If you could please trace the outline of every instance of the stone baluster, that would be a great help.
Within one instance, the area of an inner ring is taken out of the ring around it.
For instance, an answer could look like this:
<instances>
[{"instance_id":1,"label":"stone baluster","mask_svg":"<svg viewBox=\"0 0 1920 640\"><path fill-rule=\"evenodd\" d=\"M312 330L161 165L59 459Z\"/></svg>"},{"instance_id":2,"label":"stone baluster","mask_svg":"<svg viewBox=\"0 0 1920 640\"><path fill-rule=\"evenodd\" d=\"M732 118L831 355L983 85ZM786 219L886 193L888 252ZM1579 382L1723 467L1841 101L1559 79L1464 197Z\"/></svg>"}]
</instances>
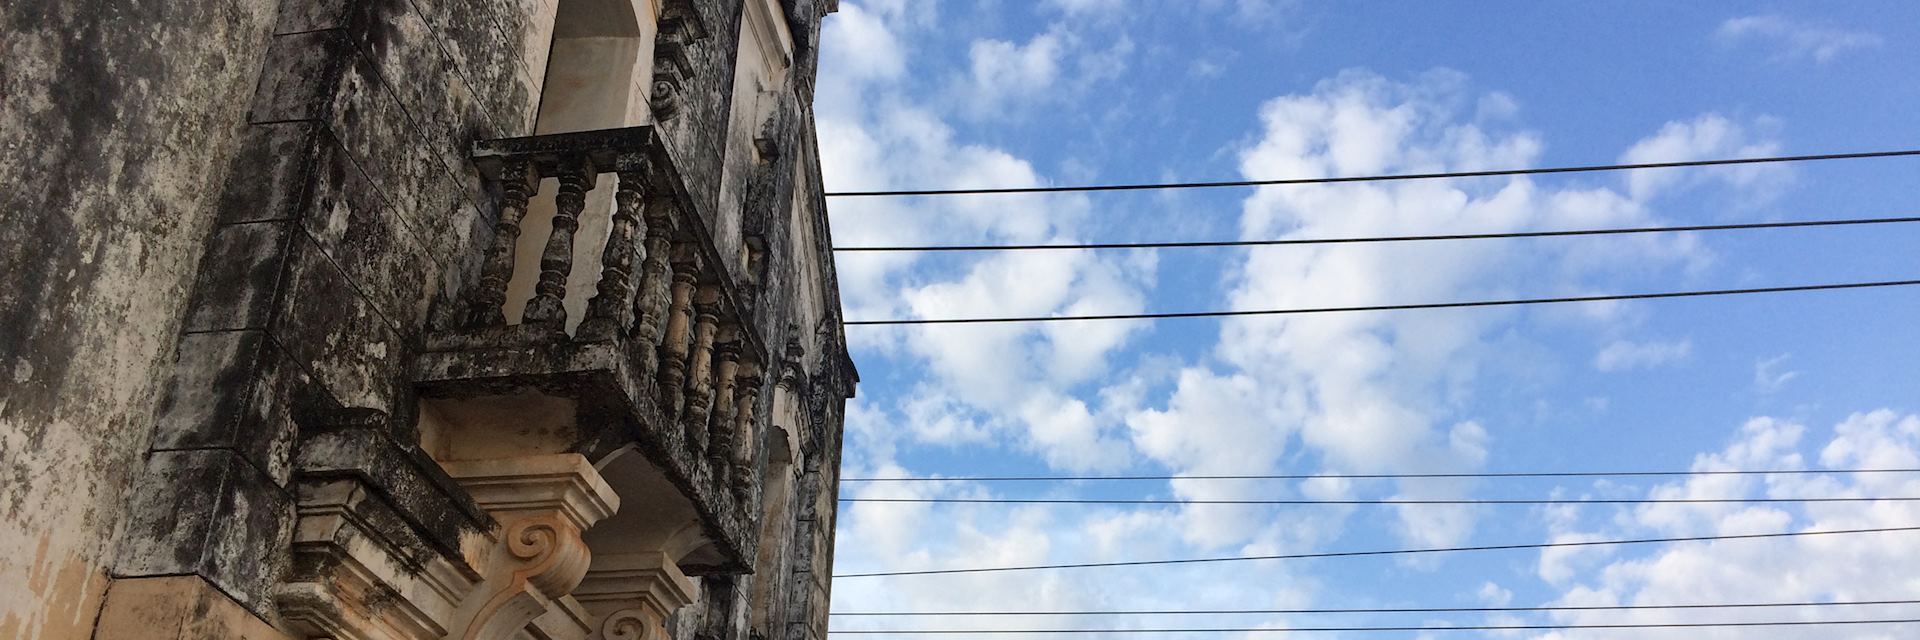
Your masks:
<instances>
[{"instance_id":1,"label":"stone baluster","mask_svg":"<svg viewBox=\"0 0 1920 640\"><path fill-rule=\"evenodd\" d=\"M578 332L580 336L595 339L602 339L624 334L633 321L633 298L636 286L635 271L636 254L640 249L636 241L642 221L640 215L643 204L645 176L639 172L620 172L618 176L618 187L615 194L615 210L611 217L609 235L603 253L603 269L596 292Z\"/></svg>"},{"instance_id":2,"label":"stone baluster","mask_svg":"<svg viewBox=\"0 0 1920 640\"><path fill-rule=\"evenodd\" d=\"M659 384L663 411L673 416L680 415L685 401L685 387L692 330L692 308L700 264L696 248L689 243L680 243L672 247L672 279L664 339L660 347Z\"/></svg>"},{"instance_id":3,"label":"stone baluster","mask_svg":"<svg viewBox=\"0 0 1920 640\"><path fill-rule=\"evenodd\" d=\"M728 323L720 328L715 349L714 398L712 416L708 426L709 459L717 481L724 485L728 469L733 460L733 452L737 444L734 439L735 379L739 368L740 348L739 327Z\"/></svg>"},{"instance_id":4,"label":"stone baluster","mask_svg":"<svg viewBox=\"0 0 1920 640\"><path fill-rule=\"evenodd\" d=\"M522 323L547 323L564 326L566 319L564 303L567 282L572 266L574 234L579 225L578 218L584 209L586 192L592 188L595 176L590 164L584 158L563 163L558 175L559 187L555 197L556 211L552 221L552 231L545 246L540 262L541 270L535 288L535 294L523 312Z\"/></svg>"},{"instance_id":5,"label":"stone baluster","mask_svg":"<svg viewBox=\"0 0 1920 640\"><path fill-rule=\"evenodd\" d=\"M672 275L668 258L670 243L670 200L662 198L651 201L645 208L644 215L645 240L637 305L638 311L633 333L634 350L643 374L654 374L658 365L658 347L662 340L670 310Z\"/></svg>"},{"instance_id":6,"label":"stone baluster","mask_svg":"<svg viewBox=\"0 0 1920 640\"><path fill-rule=\"evenodd\" d=\"M502 194L492 242L488 249L479 278L468 297L467 325L474 328L505 325L504 309L507 285L513 274L516 245L520 234L520 223L527 210L530 197L536 191L539 180L538 169L524 159L505 160L501 173Z\"/></svg>"},{"instance_id":7,"label":"stone baluster","mask_svg":"<svg viewBox=\"0 0 1920 640\"><path fill-rule=\"evenodd\" d=\"M701 450L705 450L713 395L713 349L718 327L718 317L720 306L720 290L717 283L707 282L700 284L694 298L694 318L693 341L688 369L686 410L682 418L689 440L698 443Z\"/></svg>"},{"instance_id":8,"label":"stone baluster","mask_svg":"<svg viewBox=\"0 0 1920 640\"><path fill-rule=\"evenodd\" d=\"M732 489L737 499L744 502L749 496L754 476L754 459L758 435L757 430L758 398L762 382L761 375L761 366L756 359L750 358L740 364L736 386L737 399L734 404L733 431Z\"/></svg>"}]
</instances>

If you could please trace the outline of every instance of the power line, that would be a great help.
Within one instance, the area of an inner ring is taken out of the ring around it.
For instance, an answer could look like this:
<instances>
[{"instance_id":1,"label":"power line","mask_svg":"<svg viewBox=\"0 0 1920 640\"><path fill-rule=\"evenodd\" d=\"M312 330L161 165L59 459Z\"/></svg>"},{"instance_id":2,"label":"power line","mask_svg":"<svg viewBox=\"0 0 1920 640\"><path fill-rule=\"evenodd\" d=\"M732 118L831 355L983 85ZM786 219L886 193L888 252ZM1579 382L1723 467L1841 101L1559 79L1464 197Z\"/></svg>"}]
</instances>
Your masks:
<instances>
[{"instance_id":1,"label":"power line","mask_svg":"<svg viewBox=\"0 0 1920 640\"><path fill-rule=\"evenodd\" d=\"M1614 471L1437 473L1316 474L1176 475L1054 476L977 476L840 478L840 482L915 482L1106 481L1236 480L1392 479L1501 478L1644 477L1782 475L1879 474L1898 473L1920 473L1920 468L1874 468L1868 469L1726 470L1666 471Z\"/></svg>"},{"instance_id":2,"label":"power line","mask_svg":"<svg viewBox=\"0 0 1920 640\"><path fill-rule=\"evenodd\" d=\"M1920 623L1920 619L1877 619L1865 620L1713 622L1709 623L1657 623L1482 625L1450 626L1380 626L1204 628L1114 629L994 629L830 630L828 635L845 634L875 635L880 634L924 635L999 634L1080 634L1103 633L1126 634L1153 633L1239 633L1262 632L1394 632L1417 631L1478 631L1612 629L1738 628L1759 627L1792 627L1842 625L1887 625Z\"/></svg>"},{"instance_id":3,"label":"power line","mask_svg":"<svg viewBox=\"0 0 1920 640\"><path fill-rule=\"evenodd\" d=\"M1920 501L1920 497L1826 497L1784 498L1766 497L1762 498L1655 498L1633 499L1350 499L1324 500L1294 499L1073 499L1019 498L838 498L842 503L954 503L977 504L1073 504L1096 505L1172 505L1195 504L1240 505L1551 505L1606 504L1736 504L1759 503L1817 503L1904 502Z\"/></svg>"},{"instance_id":4,"label":"power line","mask_svg":"<svg viewBox=\"0 0 1920 640\"><path fill-rule=\"evenodd\" d=\"M1110 243L1052 244L964 245L833 247L834 252L917 252L1139 249L1343 244L1557 237L1768 229L1888 224L1920 222L1920 216L1810 220L1803 221L1650 227L1600 228L1569 230L1357 237L1206 241L1135 242Z\"/></svg>"},{"instance_id":5,"label":"power line","mask_svg":"<svg viewBox=\"0 0 1920 640\"><path fill-rule=\"evenodd\" d=\"M1391 174L1355 176L1171 183L1146 183L1067 186L849 191L827 192L824 197L882 197L1120 191L1347 183L1599 172L1641 169L1655 169L1880 158L1920 156L1920 149L1787 156L1776 156L1645 163L1632 163L1472 171Z\"/></svg>"},{"instance_id":6,"label":"power line","mask_svg":"<svg viewBox=\"0 0 1920 640\"><path fill-rule=\"evenodd\" d=\"M829 616L848 617L913 617L968 616L1169 615L1312 614L1466 613L1562 612L1569 611L1681 610L1822 607L1841 607L1920 604L1920 600L1872 600L1874 601L1683 604L1621 605L1586 605L1474 607L1330 608L1280 609L1134 610L1038 611L942 611L830 612Z\"/></svg>"},{"instance_id":7,"label":"power line","mask_svg":"<svg viewBox=\"0 0 1920 640\"><path fill-rule=\"evenodd\" d=\"M1313 559L1485 551L1645 544L1708 541L1762 539L1812 536L1920 531L1920 526L1750 534L1537 543L1385 550L1329 552L1136 561L1126 561L997 567L913 570L836 574L832 578L847 578L974 573L1135 566L1189 564L1271 560Z\"/></svg>"},{"instance_id":8,"label":"power line","mask_svg":"<svg viewBox=\"0 0 1920 640\"><path fill-rule=\"evenodd\" d=\"M1858 282L1749 288L1622 294L1404 304L1225 311L1175 312L1062 316L1037 316L860 320L844 321L844 325L908 325L1008 323L1114 320L1130 320L1288 315L1374 311L1392 311L1571 303L1705 297L1913 286L1920 285L1920 280L1897 280L1893 281Z\"/></svg>"}]
</instances>

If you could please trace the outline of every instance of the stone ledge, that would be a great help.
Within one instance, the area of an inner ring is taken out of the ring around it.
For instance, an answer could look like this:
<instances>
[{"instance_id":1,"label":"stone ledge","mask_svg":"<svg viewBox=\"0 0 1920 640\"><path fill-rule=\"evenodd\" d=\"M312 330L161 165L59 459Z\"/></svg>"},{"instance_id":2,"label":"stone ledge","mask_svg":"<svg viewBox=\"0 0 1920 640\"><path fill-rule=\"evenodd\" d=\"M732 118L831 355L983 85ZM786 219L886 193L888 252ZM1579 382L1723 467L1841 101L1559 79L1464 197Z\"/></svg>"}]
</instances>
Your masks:
<instances>
[{"instance_id":1,"label":"stone ledge","mask_svg":"<svg viewBox=\"0 0 1920 640\"><path fill-rule=\"evenodd\" d=\"M579 529L584 530L618 510L619 498L582 455L576 454L550 454L496 459L449 461L442 465L489 513L528 510L555 510L563 514Z\"/></svg>"},{"instance_id":2,"label":"stone ledge","mask_svg":"<svg viewBox=\"0 0 1920 640\"><path fill-rule=\"evenodd\" d=\"M689 496L717 550L727 559L723 562L685 569L699 575L747 572L755 550L750 510L743 510L728 489L717 481L704 456L694 456L684 430L659 411L652 381L637 379L626 342L610 340L589 342L575 341L499 345L477 349L423 352L416 357L414 375L421 397L449 399L510 396L530 391L577 401L581 434L576 449L594 460L632 444L684 494Z\"/></svg>"},{"instance_id":3,"label":"stone ledge","mask_svg":"<svg viewBox=\"0 0 1920 640\"><path fill-rule=\"evenodd\" d=\"M367 425L339 428L306 435L296 455L295 469L304 482L335 478L356 478L379 493L393 509L443 554L458 558L462 553L462 538L474 533L493 530L498 524L433 461L417 450L402 445L385 433L382 422Z\"/></svg>"},{"instance_id":4,"label":"stone ledge","mask_svg":"<svg viewBox=\"0 0 1920 640\"><path fill-rule=\"evenodd\" d=\"M443 637L455 609L481 578L465 554L448 557L434 549L378 494L356 477L326 480L303 480L298 501L300 517L292 543L293 566L286 582L274 588L274 600L287 626L305 635L320 637L384 637L426 640ZM488 536L477 534L469 536L470 546L479 546Z\"/></svg>"}]
</instances>

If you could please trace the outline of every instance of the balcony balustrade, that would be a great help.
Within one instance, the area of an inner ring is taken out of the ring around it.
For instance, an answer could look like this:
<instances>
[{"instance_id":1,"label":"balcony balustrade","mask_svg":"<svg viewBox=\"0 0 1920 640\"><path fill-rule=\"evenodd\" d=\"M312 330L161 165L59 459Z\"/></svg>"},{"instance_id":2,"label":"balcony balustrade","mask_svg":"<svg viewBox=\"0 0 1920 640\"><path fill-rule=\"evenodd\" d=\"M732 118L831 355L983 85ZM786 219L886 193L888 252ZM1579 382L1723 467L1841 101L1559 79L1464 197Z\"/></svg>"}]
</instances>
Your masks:
<instances>
[{"instance_id":1,"label":"balcony balustrade","mask_svg":"<svg viewBox=\"0 0 1920 640\"><path fill-rule=\"evenodd\" d=\"M715 551L685 561L688 574L742 572L751 556L754 510L746 506L757 492L753 450L764 409L760 400L767 349L750 320L671 154L652 126L483 141L476 145L474 159L498 202L498 217L478 277L465 294L454 325L432 333L415 369L417 388L430 400L488 399L483 411L513 413L515 398L557 398L573 406L573 451L597 459L624 446L638 449L692 504ZM518 319L506 315L522 225L545 177L557 181L551 229L539 256L537 282ZM582 216L610 215L603 251L596 265L574 259ZM577 329L568 333L568 282L598 277ZM612 211L588 211L589 194L605 173L615 175Z\"/></svg>"}]
</instances>

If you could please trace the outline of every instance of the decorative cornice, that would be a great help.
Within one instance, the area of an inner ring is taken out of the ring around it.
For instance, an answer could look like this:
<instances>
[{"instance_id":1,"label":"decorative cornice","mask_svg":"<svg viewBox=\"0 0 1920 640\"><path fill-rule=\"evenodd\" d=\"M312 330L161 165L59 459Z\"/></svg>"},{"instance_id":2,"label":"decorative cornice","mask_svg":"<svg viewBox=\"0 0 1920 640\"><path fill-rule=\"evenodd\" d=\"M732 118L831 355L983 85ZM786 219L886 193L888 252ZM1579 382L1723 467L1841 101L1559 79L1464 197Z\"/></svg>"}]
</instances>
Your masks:
<instances>
[{"instance_id":1,"label":"decorative cornice","mask_svg":"<svg viewBox=\"0 0 1920 640\"><path fill-rule=\"evenodd\" d=\"M385 501L355 478L304 480L297 490L298 521L291 547L296 569L272 591L275 605L285 626L303 635L339 638L392 638L398 640L437 640L445 635L462 601L472 592L481 576L459 558L442 555L406 527Z\"/></svg>"},{"instance_id":2,"label":"decorative cornice","mask_svg":"<svg viewBox=\"0 0 1920 640\"><path fill-rule=\"evenodd\" d=\"M504 523L503 514L552 511L562 514L576 530L583 530L618 510L619 498L582 455L574 454L550 454L509 458L442 462L448 474L467 490L482 508Z\"/></svg>"}]
</instances>

